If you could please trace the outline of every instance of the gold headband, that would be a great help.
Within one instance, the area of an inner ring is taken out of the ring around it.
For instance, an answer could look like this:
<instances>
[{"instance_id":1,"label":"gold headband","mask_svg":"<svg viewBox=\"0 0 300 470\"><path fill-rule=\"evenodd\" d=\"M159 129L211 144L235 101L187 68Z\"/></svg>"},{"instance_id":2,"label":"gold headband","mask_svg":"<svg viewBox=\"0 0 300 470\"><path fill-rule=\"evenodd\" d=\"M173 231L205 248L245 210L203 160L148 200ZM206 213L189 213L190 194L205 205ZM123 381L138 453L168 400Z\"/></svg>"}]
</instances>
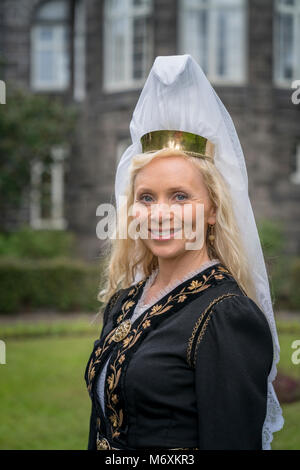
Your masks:
<instances>
[{"instance_id":1,"label":"gold headband","mask_svg":"<svg viewBox=\"0 0 300 470\"><path fill-rule=\"evenodd\" d=\"M158 151L164 148L176 149L200 158L204 158L214 162L214 155L215 145L207 139L199 135L187 132L175 130L160 130L158 131L153 131L146 134L141 137L142 149L143 152L152 151Z\"/></svg>"}]
</instances>

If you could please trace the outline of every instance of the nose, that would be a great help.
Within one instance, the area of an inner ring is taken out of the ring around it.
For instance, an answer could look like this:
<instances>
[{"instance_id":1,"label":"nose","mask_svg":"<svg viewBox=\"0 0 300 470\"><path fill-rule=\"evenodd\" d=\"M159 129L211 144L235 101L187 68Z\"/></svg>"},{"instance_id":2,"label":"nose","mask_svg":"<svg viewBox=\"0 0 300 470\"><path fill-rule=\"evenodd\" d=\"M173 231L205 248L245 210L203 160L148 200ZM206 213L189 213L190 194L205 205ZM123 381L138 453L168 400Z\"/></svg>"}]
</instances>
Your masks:
<instances>
[{"instance_id":1,"label":"nose","mask_svg":"<svg viewBox=\"0 0 300 470\"><path fill-rule=\"evenodd\" d=\"M159 203L157 204L153 204L151 208L150 220L152 229L153 228L155 227L159 227L163 226L168 223L168 225L173 218L172 212L170 209L169 205L165 203Z\"/></svg>"}]
</instances>

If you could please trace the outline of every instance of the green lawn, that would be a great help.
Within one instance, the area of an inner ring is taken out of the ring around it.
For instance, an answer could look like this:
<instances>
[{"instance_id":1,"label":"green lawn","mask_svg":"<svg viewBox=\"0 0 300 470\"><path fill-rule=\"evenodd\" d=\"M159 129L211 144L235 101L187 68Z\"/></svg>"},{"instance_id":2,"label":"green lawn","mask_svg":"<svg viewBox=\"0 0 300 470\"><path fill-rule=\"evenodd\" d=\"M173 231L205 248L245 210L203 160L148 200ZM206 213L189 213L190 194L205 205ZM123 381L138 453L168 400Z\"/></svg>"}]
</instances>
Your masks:
<instances>
[{"instance_id":1,"label":"green lawn","mask_svg":"<svg viewBox=\"0 0 300 470\"><path fill-rule=\"evenodd\" d=\"M84 380L84 370L92 348L93 342L98 336L99 325L93 333L84 332L81 336L60 336L55 335L43 337L17 338L6 338L6 365L0 365L0 449L86 449L87 445L90 410L90 400ZM272 445L272 449L300 449L300 402L283 406L283 413L285 420L285 425L282 431L275 433ZM291 346L292 341L300 336L290 333L280 334L281 354L280 368L299 378L300 367L292 364L290 359L292 351Z\"/></svg>"},{"instance_id":2,"label":"green lawn","mask_svg":"<svg viewBox=\"0 0 300 470\"><path fill-rule=\"evenodd\" d=\"M292 354L296 351L291 346L294 340L300 340L300 332L296 332L292 333L283 333L279 334L280 352L280 361L278 365L277 363L277 368L282 370L289 375L298 379L300 379L300 364L294 364L291 359Z\"/></svg>"},{"instance_id":3,"label":"green lawn","mask_svg":"<svg viewBox=\"0 0 300 470\"><path fill-rule=\"evenodd\" d=\"M0 366L1 379L0 392L0 449L86 449L88 440L88 424L90 412L90 400L84 379L84 370L92 348L93 340L97 338L96 334L91 337L87 336L79 337L57 337L11 340L6 340L6 364Z\"/></svg>"},{"instance_id":4,"label":"green lawn","mask_svg":"<svg viewBox=\"0 0 300 470\"><path fill-rule=\"evenodd\" d=\"M273 450L300 450L300 401L296 402L297 403L286 404L282 406L283 414L285 421L284 427L280 432L274 433L274 437L271 446Z\"/></svg>"}]
</instances>

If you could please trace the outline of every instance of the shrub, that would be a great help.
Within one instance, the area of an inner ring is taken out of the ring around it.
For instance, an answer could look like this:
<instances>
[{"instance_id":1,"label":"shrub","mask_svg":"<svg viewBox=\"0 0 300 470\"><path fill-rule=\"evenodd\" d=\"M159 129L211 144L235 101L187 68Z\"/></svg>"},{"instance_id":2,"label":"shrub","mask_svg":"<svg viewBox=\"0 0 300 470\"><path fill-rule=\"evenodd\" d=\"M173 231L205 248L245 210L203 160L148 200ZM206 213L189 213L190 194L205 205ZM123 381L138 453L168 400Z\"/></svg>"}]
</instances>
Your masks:
<instances>
[{"instance_id":1,"label":"shrub","mask_svg":"<svg viewBox=\"0 0 300 470\"><path fill-rule=\"evenodd\" d=\"M258 224L258 230L266 262L271 262L274 258L276 259L281 252L284 247L284 242L283 227L281 222L268 220L269 219L262 219Z\"/></svg>"},{"instance_id":2,"label":"shrub","mask_svg":"<svg viewBox=\"0 0 300 470\"><path fill-rule=\"evenodd\" d=\"M291 273L290 277L291 281L290 286L290 297L291 307L300 310L300 288L299 290L300 282L300 258L298 257L291 262L291 267L290 271Z\"/></svg>"},{"instance_id":3,"label":"shrub","mask_svg":"<svg viewBox=\"0 0 300 470\"><path fill-rule=\"evenodd\" d=\"M72 255L75 250L75 240L74 235L70 232L58 230L35 230L27 226L23 226L21 229L15 232L5 234L0 232L0 256L9 256L21 258L39 259L40 258L52 258Z\"/></svg>"},{"instance_id":4,"label":"shrub","mask_svg":"<svg viewBox=\"0 0 300 470\"><path fill-rule=\"evenodd\" d=\"M284 228L281 221L273 221L265 219L260 221L257 225L269 279L270 288L273 305L278 309L283 308L289 309L293 308L291 301L291 269L292 257L285 254L284 251L285 242L284 237ZM300 308L300 302L292 304L297 308Z\"/></svg>"},{"instance_id":5,"label":"shrub","mask_svg":"<svg viewBox=\"0 0 300 470\"><path fill-rule=\"evenodd\" d=\"M4 313L49 308L61 311L74 311L85 310L92 311L100 307L97 297L100 280L100 271L99 266L91 265L81 261L75 261L63 258L50 260L25 260L5 258L0 261L0 312Z\"/></svg>"}]
</instances>

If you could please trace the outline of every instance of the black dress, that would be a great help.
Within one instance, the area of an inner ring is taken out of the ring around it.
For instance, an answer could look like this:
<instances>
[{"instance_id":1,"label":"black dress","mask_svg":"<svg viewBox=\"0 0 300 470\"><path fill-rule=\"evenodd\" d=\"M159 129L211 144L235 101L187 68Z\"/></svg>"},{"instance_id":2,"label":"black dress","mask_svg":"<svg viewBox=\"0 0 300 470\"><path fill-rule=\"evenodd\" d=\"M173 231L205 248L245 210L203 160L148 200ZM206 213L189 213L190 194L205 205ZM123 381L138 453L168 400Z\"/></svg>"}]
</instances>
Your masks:
<instances>
[{"instance_id":1,"label":"black dress","mask_svg":"<svg viewBox=\"0 0 300 470\"><path fill-rule=\"evenodd\" d=\"M85 370L85 379L92 402L88 450L120 449L124 450L155 449L197 449L201 450L228 449L262 449L262 431L267 409L267 379L273 362L273 340L266 317L256 304L246 295L226 268L219 262L181 283L147 310L131 324L129 320L142 293L146 279L114 294L106 306L100 339L96 340ZM110 355L105 384L105 417L98 399L96 387L97 377Z\"/></svg>"}]
</instances>

